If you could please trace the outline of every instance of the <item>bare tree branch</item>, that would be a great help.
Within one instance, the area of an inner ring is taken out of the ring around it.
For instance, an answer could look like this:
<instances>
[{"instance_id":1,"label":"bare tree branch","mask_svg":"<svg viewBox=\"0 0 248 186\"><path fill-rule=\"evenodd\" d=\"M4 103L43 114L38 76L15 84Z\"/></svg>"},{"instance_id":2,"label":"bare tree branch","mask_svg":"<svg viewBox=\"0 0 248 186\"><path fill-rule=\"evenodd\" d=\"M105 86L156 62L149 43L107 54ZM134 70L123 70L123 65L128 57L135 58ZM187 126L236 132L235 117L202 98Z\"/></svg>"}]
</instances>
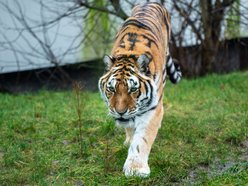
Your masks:
<instances>
[{"instance_id":1,"label":"bare tree branch","mask_svg":"<svg viewBox=\"0 0 248 186\"><path fill-rule=\"evenodd\" d=\"M120 3L117 1L111 1L111 2L115 9L115 11L112 11L106 8L94 6L95 5L91 5L88 3L82 1L84 0L78 0L77 2L79 6L85 7L89 9L95 10L107 13L117 16L123 19L126 19L127 17L127 16L124 12L120 7L120 4L116 4L118 3L116 2Z\"/></svg>"},{"instance_id":2,"label":"bare tree branch","mask_svg":"<svg viewBox=\"0 0 248 186\"><path fill-rule=\"evenodd\" d=\"M123 10L120 5L120 1L118 0L110 0L110 1L112 4L116 12L119 16L120 17L125 20L125 18L126 20L128 16L126 14Z\"/></svg>"},{"instance_id":3,"label":"bare tree branch","mask_svg":"<svg viewBox=\"0 0 248 186\"><path fill-rule=\"evenodd\" d=\"M192 21L190 17L191 11L188 9L187 11L183 9L183 8L178 5L177 0L173 0L173 4L175 8L179 13L183 18L184 16L184 18L188 24L192 29L192 30L196 35L198 40L202 41L203 40L202 37L201 33L200 28L197 28L196 25L196 21L197 19L193 21ZM189 7L191 7L191 5L194 0L191 0L191 1L188 6Z\"/></svg>"}]
</instances>

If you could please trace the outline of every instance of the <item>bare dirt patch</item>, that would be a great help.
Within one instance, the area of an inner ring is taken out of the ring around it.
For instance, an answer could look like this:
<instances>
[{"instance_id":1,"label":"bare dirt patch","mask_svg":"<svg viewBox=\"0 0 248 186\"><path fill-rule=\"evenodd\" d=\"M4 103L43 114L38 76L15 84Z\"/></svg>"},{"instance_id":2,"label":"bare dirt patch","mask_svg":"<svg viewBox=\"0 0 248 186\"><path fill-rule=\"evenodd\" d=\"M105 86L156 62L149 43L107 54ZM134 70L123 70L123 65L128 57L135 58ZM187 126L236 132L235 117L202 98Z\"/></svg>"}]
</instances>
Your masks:
<instances>
[{"instance_id":1,"label":"bare dirt patch","mask_svg":"<svg viewBox=\"0 0 248 186\"><path fill-rule=\"evenodd\" d=\"M243 171L245 168L245 162L247 165L248 161L248 139L240 143L241 150L241 154L237 157L229 157L224 161L218 158L217 158L210 164L201 164L197 167L191 170L186 178L182 180L182 183L192 185L199 184L201 179L201 176L204 175L208 177L209 178L213 178L217 176L221 175L226 172L230 171L235 173L236 172Z\"/></svg>"}]
</instances>

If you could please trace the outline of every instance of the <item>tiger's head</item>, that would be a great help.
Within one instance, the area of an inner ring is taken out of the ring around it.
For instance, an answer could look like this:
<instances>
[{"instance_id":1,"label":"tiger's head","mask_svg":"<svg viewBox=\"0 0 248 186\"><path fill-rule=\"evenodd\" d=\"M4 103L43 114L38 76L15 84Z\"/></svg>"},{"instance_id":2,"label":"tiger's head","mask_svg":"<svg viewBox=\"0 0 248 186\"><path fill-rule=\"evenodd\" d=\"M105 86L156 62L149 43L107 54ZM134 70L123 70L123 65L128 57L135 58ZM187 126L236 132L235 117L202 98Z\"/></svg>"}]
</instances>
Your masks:
<instances>
[{"instance_id":1,"label":"tiger's head","mask_svg":"<svg viewBox=\"0 0 248 186\"><path fill-rule=\"evenodd\" d=\"M119 123L123 123L127 122L132 119L136 116L144 113L148 110L153 108L157 104L156 93L157 89L152 76L149 71L148 66L151 60L152 59L145 54L143 54L137 57L133 56L124 56L115 58L110 56L105 56L103 60L105 64L106 68L106 73L100 78L99 83L99 89L102 97L108 106L110 115L114 117Z\"/></svg>"}]
</instances>

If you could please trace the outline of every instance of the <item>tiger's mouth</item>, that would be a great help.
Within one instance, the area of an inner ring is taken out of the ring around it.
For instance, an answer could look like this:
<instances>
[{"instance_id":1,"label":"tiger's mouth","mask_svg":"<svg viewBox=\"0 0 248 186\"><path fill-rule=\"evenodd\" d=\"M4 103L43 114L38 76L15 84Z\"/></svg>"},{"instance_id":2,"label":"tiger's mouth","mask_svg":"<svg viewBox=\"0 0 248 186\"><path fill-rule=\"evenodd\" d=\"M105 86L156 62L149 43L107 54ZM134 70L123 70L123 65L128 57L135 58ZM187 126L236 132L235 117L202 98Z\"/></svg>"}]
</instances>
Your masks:
<instances>
[{"instance_id":1,"label":"tiger's mouth","mask_svg":"<svg viewBox=\"0 0 248 186\"><path fill-rule=\"evenodd\" d=\"M131 123L134 122L135 122L135 117L126 118L120 117L119 118L115 118L115 121L119 124L125 124L123 125L128 124L131 122Z\"/></svg>"},{"instance_id":2,"label":"tiger's mouth","mask_svg":"<svg viewBox=\"0 0 248 186\"><path fill-rule=\"evenodd\" d=\"M126 119L122 117L118 118L115 118L116 121L125 122L131 121L130 120L131 118Z\"/></svg>"}]
</instances>

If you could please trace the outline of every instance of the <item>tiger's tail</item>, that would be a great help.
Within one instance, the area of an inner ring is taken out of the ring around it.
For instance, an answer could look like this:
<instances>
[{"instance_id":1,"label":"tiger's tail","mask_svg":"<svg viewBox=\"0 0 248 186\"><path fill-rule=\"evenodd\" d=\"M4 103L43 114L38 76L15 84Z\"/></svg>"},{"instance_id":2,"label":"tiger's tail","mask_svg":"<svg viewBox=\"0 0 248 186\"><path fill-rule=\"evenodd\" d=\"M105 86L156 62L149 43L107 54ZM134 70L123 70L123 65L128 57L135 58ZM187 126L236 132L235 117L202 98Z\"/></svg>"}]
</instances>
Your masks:
<instances>
[{"instance_id":1,"label":"tiger's tail","mask_svg":"<svg viewBox=\"0 0 248 186\"><path fill-rule=\"evenodd\" d=\"M174 63L174 62L171 56L169 54L167 57L166 69L167 75L172 83L175 84L179 83L179 81L180 81L182 77L182 73L180 69L180 66L178 64Z\"/></svg>"}]
</instances>

